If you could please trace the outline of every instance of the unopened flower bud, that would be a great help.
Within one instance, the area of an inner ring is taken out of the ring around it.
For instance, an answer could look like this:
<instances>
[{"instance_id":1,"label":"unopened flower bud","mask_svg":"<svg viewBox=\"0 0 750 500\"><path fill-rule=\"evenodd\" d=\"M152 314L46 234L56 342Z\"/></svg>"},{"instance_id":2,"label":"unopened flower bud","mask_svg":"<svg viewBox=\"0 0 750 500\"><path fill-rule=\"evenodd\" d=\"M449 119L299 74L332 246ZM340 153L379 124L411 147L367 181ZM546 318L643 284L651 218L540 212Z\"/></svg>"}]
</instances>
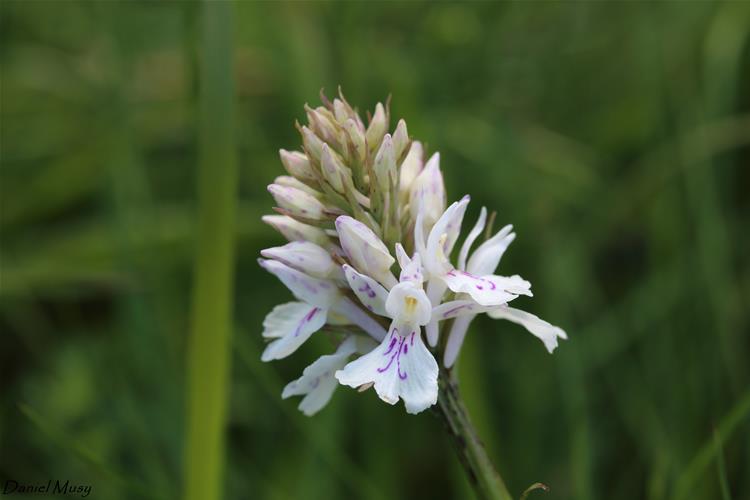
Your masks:
<instances>
[{"instance_id":1,"label":"unopened flower bud","mask_svg":"<svg viewBox=\"0 0 750 500\"><path fill-rule=\"evenodd\" d=\"M390 135L386 134L378 151L373 164L373 171L380 189L386 193L390 191L391 184L395 182L397 173L396 162L394 154L394 145Z\"/></svg>"},{"instance_id":2,"label":"unopened flower bud","mask_svg":"<svg viewBox=\"0 0 750 500\"><path fill-rule=\"evenodd\" d=\"M341 130L333 114L327 109L323 107L319 107L314 109L306 106L307 115L310 123L310 127L315 134L320 137L323 141L333 145L338 144Z\"/></svg>"},{"instance_id":3,"label":"unopened flower bud","mask_svg":"<svg viewBox=\"0 0 750 500\"><path fill-rule=\"evenodd\" d=\"M333 102L334 113L335 117L339 123L345 123L347 119L353 118L355 114L354 110L349 105L346 101L336 98Z\"/></svg>"},{"instance_id":4,"label":"unopened flower bud","mask_svg":"<svg viewBox=\"0 0 750 500\"><path fill-rule=\"evenodd\" d=\"M366 138L368 147L372 152L376 151L379 147L384 135L388 128L388 122L385 110L382 104L378 103L375 108L375 112L366 131Z\"/></svg>"},{"instance_id":5,"label":"unopened flower bud","mask_svg":"<svg viewBox=\"0 0 750 500\"><path fill-rule=\"evenodd\" d=\"M322 278L326 278L345 279L341 266L334 261L329 252L320 246L314 243L306 241L295 241L282 246L262 250L260 254L264 257L274 259L282 262L293 268L315 277Z\"/></svg>"},{"instance_id":6,"label":"unopened flower bud","mask_svg":"<svg viewBox=\"0 0 750 500\"><path fill-rule=\"evenodd\" d=\"M289 187L301 190L311 195L320 200L324 199L323 198L323 194L312 187L291 176L278 176L274 181L274 183L282 186Z\"/></svg>"},{"instance_id":7,"label":"unopened flower bud","mask_svg":"<svg viewBox=\"0 0 750 500\"><path fill-rule=\"evenodd\" d=\"M355 120L349 118L345 123L344 127L354 148L354 154L359 163L363 163L365 160L367 151L366 150L365 135Z\"/></svg>"},{"instance_id":8,"label":"unopened flower bud","mask_svg":"<svg viewBox=\"0 0 750 500\"><path fill-rule=\"evenodd\" d=\"M315 181L316 179L314 172L307 156L301 152L295 151L287 151L281 148L279 152L281 160L287 172L294 177L303 181Z\"/></svg>"},{"instance_id":9,"label":"unopened flower bud","mask_svg":"<svg viewBox=\"0 0 750 500\"><path fill-rule=\"evenodd\" d=\"M329 148L327 144L323 144L321 159L321 169L323 176L330 185L339 193L343 193L345 188L344 178L351 175L350 171L343 163L337 154Z\"/></svg>"},{"instance_id":10,"label":"unopened flower bud","mask_svg":"<svg viewBox=\"0 0 750 500\"><path fill-rule=\"evenodd\" d=\"M302 223L288 216L280 215L266 215L262 217L262 221L272 226L284 236L288 241L309 241L325 248L331 246L332 242L323 229L322 229Z\"/></svg>"},{"instance_id":11,"label":"unopened flower bud","mask_svg":"<svg viewBox=\"0 0 750 500\"><path fill-rule=\"evenodd\" d=\"M342 248L352 264L358 271L375 279L387 287L393 286L396 281L390 269L395 260L390 254L386 246L374 232L363 223L348 216L339 216L336 220L336 228Z\"/></svg>"},{"instance_id":12,"label":"unopened flower bud","mask_svg":"<svg viewBox=\"0 0 750 500\"><path fill-rule=\"evenodd\" d=\"M422 213L424 224L426 230L432 227L445 210L446 204L446 194L441 171L439 165L439 153L435 153L429 160L420 174L416 177L411 186L410 199L409 203L412 216L416 221L417 214Z\"/></svg>"},{"instance_id":13,"label":"unopened flower bud","mask_svg":"<svg viewBox=\"0 0 750 500\"><path fill-rule=\"evenodd\" d=\"M279 206L289 212L290 215L311 220L323 220L326 218L325 211L325 207L320 201L310 194L300 189L277 184L272 184L268 186L268 190L272 195Z\"/></svg>"},{"instance_id":14,"label":"unopened flower bud","mask_svg":"<svg viewBox=\"0 0 750 500\"><path fill-rule=\"evenodd\" d=\"M400 179L399 183L401 203L405 204L408 202L411 185L423 168L423 148L421 143L417 141L413 141L409 151L400 168Z\"/></svg>"},{"instance_id":15,"label":"unopened flower bud","mask_svg":"<svg viewBox=\"0 0 750 500\"><path fill-rule=\"evenodd\" d=\"M408 133L405 121L402 119L399 121L392 137L393 143L394 156L397 162L402 157L409 143Z\"/></svg>"},{"instance_id":16,"label":"unopened flower bud","mask_svg":"<svg viewBox=\"0 0 750 500\"><path fill-rule=\"evenodd\" d=\"M322 151L323 141L311 130L307 126L302 126L301 129L303 143L305 150L308 154L310 156L318 162L320 162Z\"/></svg>"}]
</instances>

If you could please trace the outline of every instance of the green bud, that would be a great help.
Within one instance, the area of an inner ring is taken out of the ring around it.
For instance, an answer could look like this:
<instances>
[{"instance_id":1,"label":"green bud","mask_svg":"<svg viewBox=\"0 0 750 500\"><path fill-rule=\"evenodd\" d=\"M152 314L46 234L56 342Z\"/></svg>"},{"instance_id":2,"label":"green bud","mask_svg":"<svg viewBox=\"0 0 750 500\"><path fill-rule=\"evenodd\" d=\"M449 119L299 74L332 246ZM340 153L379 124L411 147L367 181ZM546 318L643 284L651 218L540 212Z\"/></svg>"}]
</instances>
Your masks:
<instances>
[{"instance_id":1,"label":"green bud","mask_svg":"<svg viewBox=\"0 0 750 500\"><path fill-rule=\"evenodd\" d=\"M361 164L363 164L366 158L366 149L365 136L362 130L358 125L356 121L352 119L348 119L345 123L344 126L350 141L354 148L354 155L356 160Z\"/></svg>"},{"instance_id":2,"label":"green bud","mask_svg":"<svg viewBox=\"0 0 750 500\"><path fill-rule=\"evenodd\" d=\"M366 139L368 147L371 152L377 151L379 147L384 135L388 129L388 118L384 106L380 103L378 103L375 108L375 112L370 122L366 132Z\"/></svg>"},{"instance_id":3,"label":"green bud","mask_svg":"<svg viewBox=\"0 0 750 500\"><path fill-rule=\"evenodd\" d=\"M320 162L321 158L323 142L317 135L306 126L302 126L300 129L302 136L304 148L308 155L318 163Z\"/></svg>"},{"instance_id":4,"label":"green bud","mask_svg":"<svg viewBox=\"0 0 750 500\"><path fill-rule=\"evenodd\" d=\"M330 111L324 107L320 107L313 109L306 105L305 108L309 122L309 126L313 132L325 142L337 148L343 145L338 143L341 136L341 128L336 121L336 119Z\"/></svg>"},{"instance_id":5,"label":"green bud","mask_svg":"<svg viewBox=\"0 0 750 500\"><path fill-rule=\"evenodd\" d=\"M390 134L385 134L380 147L375 158L373 165L373 170L378 186L384 193L388 193L391 187L396 181L397 170L394 152L394 144Z\"/></svg>"},{"instance_id":6,"label":"green bud","mask_svg":"<svg viewBox=\"0 0 750 500\"><path fill-rule=\"evenodd\" d=\"M402 161L410 141L408 135L408 133L405 121L402 119L399 121L392 137L393 142L394 156L398 164L400 159Z\"/></svg>"},{"instance_id":7,"label":"green bud","mask_svg":"<svg viewBox=\"0 0 750 500\"><path fill-rule=\"evenodd\" d=\"M321 159L321 169L323 176L330 185L339 193L343 193L345 188L344 181L344 176L351 176L351 172L343 163L339 156L329 148L327 144L323 144Z\"/></svg>"}]
</instances>

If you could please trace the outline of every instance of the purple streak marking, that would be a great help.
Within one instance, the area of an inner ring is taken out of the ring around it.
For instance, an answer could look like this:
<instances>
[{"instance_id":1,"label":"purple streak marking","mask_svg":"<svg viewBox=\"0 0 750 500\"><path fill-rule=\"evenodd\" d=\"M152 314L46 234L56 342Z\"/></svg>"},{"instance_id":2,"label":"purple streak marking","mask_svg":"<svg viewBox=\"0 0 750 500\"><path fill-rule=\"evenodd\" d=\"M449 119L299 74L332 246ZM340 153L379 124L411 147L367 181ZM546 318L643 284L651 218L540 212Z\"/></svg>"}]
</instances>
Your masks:
<instances>
[{"instance_id":1,"label":"purple streak marking","mask_svg":"<svg viewBox=\"0 0 750 500\"><path fill-rule=\"evenodd\" d=\"M409 351L405 344L406 338L400 336L397 340L396 335L398 330L394 328L391 342L387 351L383 355L385 356L390 354L390 358L385 366L377 369L378 373L382 373L389 370L395 358L397 367L397 374L401 380L405 380L409 375L405 372L402 373L400 365L400 357L403 351L404 355ZM397 341L398 345L394 352ZM394 351L392 355L390 351Z\"/></svg>"},{"instance_id":2,"label":"purple streak marking","mask_svg":"<svg viewBox=\"0 0 750 500\"><path fill-rule=\"evenodd\" d=\"M447 311L444 312L443 315L444 318L448 317L449 315L464 308L471 307L471 305L469 304L463 304L452 308Z\"/></svg>"},{"instance_id":3,"label":"purple streak marking","mask_svg":"<svg viewBox=\"0 0 750 500\"><path fill-rule=\"evenodd\" d=\"M322 309L314 307L302 320L297 326L295 330L294 337L297 337L300 333L301 329L306 323L310 322L315 315Z\"/></svg>"}]
</instances>

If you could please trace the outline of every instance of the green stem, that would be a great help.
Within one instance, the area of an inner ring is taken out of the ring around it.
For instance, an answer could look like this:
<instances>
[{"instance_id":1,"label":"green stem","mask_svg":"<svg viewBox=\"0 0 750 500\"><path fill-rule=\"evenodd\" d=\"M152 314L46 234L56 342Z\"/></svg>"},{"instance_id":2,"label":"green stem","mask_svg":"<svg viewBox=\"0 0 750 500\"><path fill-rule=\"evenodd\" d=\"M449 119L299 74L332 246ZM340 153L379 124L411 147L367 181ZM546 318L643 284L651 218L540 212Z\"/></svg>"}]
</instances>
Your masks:
<instances>
[{"instance_id":1,"label":"green stem","mask_svg":"<svg viewBox=\"0 0 750 500\"><path fill-rule=\"evenodd\" d=\"M197 251L194 272L191 333L188 346L187 401L187 428L184 469L184 499L189 500L216 500L221 499L224 461L224 434L227 406L233 282L237 170L233 112L235 104L232 64L232 2L207 2L203 4L199 26L201 30L200 75L200 141L199 146Z\"/></svg>"},{"instance_id":2,"label":"green stem","mask_svg":"<svg viewBox=\"0 0 750 500\"><path fill-rule=\"evenodd\" d=\"M452 371L441 368L439 380L439 391L438 404L458 457L476 494L477 498L481 500L513 500L508 491L501 477L495 468L476 432L460 394L456 377Z\"/></svg>"}]
</instances>

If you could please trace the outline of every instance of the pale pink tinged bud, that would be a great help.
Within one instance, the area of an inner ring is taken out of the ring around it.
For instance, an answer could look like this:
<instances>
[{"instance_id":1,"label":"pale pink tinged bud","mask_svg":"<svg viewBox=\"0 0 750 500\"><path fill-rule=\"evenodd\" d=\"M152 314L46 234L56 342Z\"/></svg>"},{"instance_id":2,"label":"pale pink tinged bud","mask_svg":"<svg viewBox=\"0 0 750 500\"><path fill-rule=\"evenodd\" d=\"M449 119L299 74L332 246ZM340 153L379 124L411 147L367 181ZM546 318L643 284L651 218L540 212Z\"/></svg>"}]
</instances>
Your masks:
<instances>
[{"instance_id":1,"label":"pale pink tinged bud","mask_svg":"<svg viewBox=\"0 0 750 500\"><path fill-rule=\"evenodd\" d=\"M365 135L356 122L352 119L348 119L345 123L344 127L351 142L354 147L354 152L360 163L363 163L366 157L366 150Z\"/></svg>"},{"instance_id":2,"label":"pale pink tinged bud","mask_svg":"<svg viewBox=\"0 0 750 500\"><path fill-rule=\"evenodd\" d=\"M418 212L422 214L426 230L431 228L444 212L446 205L446 194L441 171L439 165L439 153L435 153L427 163L422 171L416 178L412 184L411 188L409 205L413 218L416 219Z\"/></svg>"},{"instance_id":3,"label":"pale pink tinged bud","mask_svg":"<svg viewBox=\"0 0 750 500\"><path fill-rule=\"evenodd\" d=\"M295 188L304 191L318 199L322 201L323 194L312 187L293 177L289 176L279 176L274 180L274 184L282 185L282 186Z\"/></svg>"},{"instance_id":4,"label":"pale pink tinged bud","mask_svg":"<svg viewBox=\"0 0 750 500\"><path fill-rule=\"evenodd\" d=\"M387 118L384 107L380 102L376 106L375 112L366 131L366 139L368 147L371 151L376 151L380 145L380 143L388 128Z\"/></svg>"},{"instance_id":5,"label":"pale pink tinged bud","mask_svg":"<svg viewBox=\"0 0 750 500\"><path fill-rule=\"evenodd\" d=\"M417 141L413 141L409 151L400 168L400 181L399 183L401 194L402 203L406 203L409 198L410 189L412 184L415 179L423 169L423 148L421 143Z\"/></svg>"},{"instance_id":6,"label":"pale pink tinged bud","mask_svg":"<svg viewBox=\"0 0 750 500\"><path fill-rule=\"evenodd\" d=\"M298 179L305 181L315 181L316 179L314 172L306 155L297 151L287 151L281 148L279 152L282 163L289 174Z\"/></svg>"},{"instance_id":7,"label":"pale pink tinged bud","mask_svg":"<svg viewBox=\"0 0 750 500\"><path fill-rule=\"evenodd\" d=\"M397 160L401 158L405 150L408 145L409 141L408 133L405 121L402 119L399 121L392 137L393 142L394 156Z\"/></svg>"},{"instance_id":8,"label":"pale pink tinged bud","mask_svg":"<svg viewBox=\"0 0 750 500\"><path fill-rule=\"evenodd\" d=\"M278 206L288 211L292 215L302 218L314 220L321 220L325 219L325 206L318 200L308 193L300 189L285 186L277 184L272 184L268 186L268 190L274 198Z\"/></svg>"},{"instance_id":9,"label":"pale pink tinged bud","mask_svg":"<svg viewBox=\"0 0 750 500\"><path fill-rule=\"evenodd\" d=\"M307 115L310 123L310 127L314 132L317 135L326 142L332 143L338 140L340 129L333 114L327 109L323 107L312 109L306 106Z\"/></svg>"},{"instance_id":10,"label":"pale pink tinged bud","mask_svg":"<svg viewBox=\"0 0 750 500\"><path fill-rule=\"evenodd\" d=\"M342 267L335 262L328 251L314 243L305 241L295 241L282 246L262 250L260 254L264 257L280 261L291 267L303 272L311 276L322 278L334 278L339 279L344 278Z\"/></svg>"},{"instance_id":11,"label":"pale pink tinged bud","mask_svg":"<svg viewBox=\"0 0 750 500\"><path fill-rule=\"evenodd\" d=\"M325 248L329 247L332 243L330 239L322 229L302 223L288 216L280 215L266 215L262 217L262 221L272 226L284 236L288 241L310 241Z\"/></svg>"},{"instance_id":12,"label":"pale pink tinged bud","mask_svg":"<svg viewBox=\"0 0 750 500\"><path fill-rule=\"evenodd\" d=\"M323 142L320 138L307 127L303 126L301 130L303 140L303 144L307 153L319 162L321 157Z\"/></svg>"},{"instance_id":13,"label":"pale pink tinged bud","mask_svg":"<svg viewBox=\"0 0 750 500\"><path fill-rule=\"evenodd\" d=\"M329 148L327 144L323 144L321 159L321 169L323 176L330 185L339 193L344 193L345 185L344 177L351 175L349 170L337 154Z\"/></svg>"},{"instance_id":14,"label":"pale pink tinged bud","mask_svg":"<svg viewBox=\"0 0 750 500\"><path fill-rule=\"evenodd\" d=\"M351 107L345 102L340 99L336 98L333 102L334 112L335 117L338 122L342 124L346 122L346 120L354 117L355 113Z\"/></svg>"},{"instance_id":15,"label":"pale pink tinged bud","mask_svg":"<svg viewBox=\"0 0 750 500\"><path fill-rule=\"evenodd\" d=\"M373 166L373 170L379 187L383 192L389 192L392 180L395 182L397 171L396 162L394 154L394 147L392 139L390 135L386 134L375 158Z\"/></svg>"},{"instance_id":16,"label":"pale pink tinged bud","mask_svg":"<svg viewBox=\"0 0 750 500\"><path fill-rule=\"evenodd\" d=\"M348 216L339 216L336 220L336 228L342 248L352 264L358 271L375 279L388 287L392 286L397 282L389 270L396 260L390 254L386 246L371 229L361 222Z\"/></svg>"}]
</instances>

